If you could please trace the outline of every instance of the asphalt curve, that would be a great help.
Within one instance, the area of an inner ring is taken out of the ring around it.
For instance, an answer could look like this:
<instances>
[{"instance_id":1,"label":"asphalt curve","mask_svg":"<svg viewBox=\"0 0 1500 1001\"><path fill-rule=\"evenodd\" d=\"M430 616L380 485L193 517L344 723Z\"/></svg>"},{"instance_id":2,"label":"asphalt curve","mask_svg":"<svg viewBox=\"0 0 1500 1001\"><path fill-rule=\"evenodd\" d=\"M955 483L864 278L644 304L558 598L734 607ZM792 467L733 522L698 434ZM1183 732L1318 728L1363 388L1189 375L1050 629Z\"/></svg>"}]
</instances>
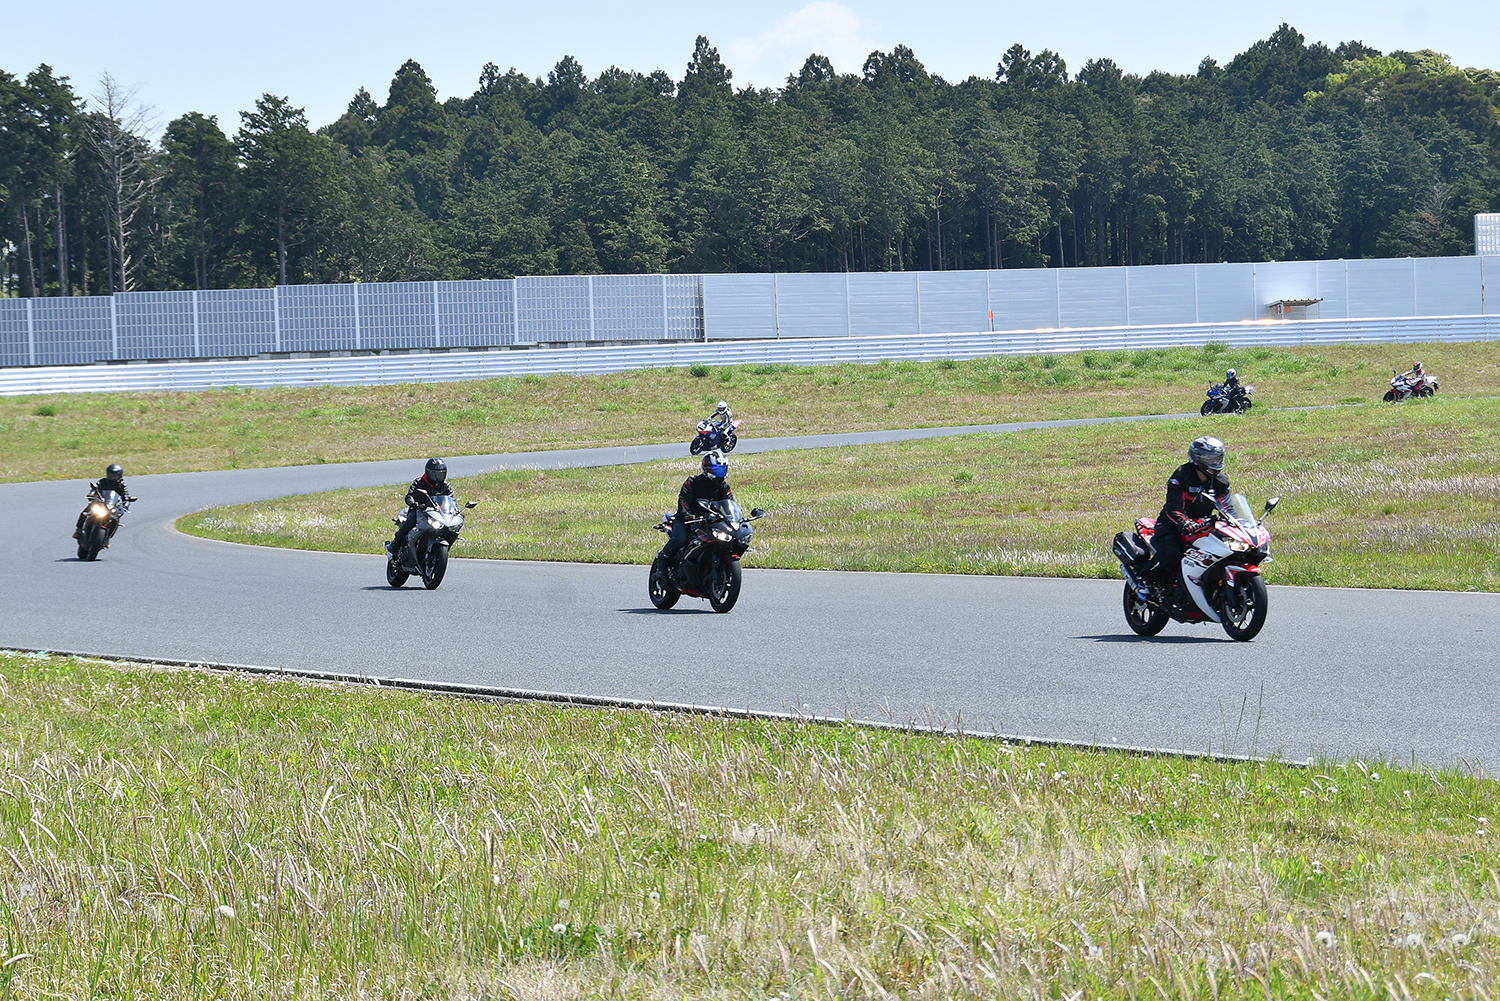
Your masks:
<instances>
[{"instance_id":1,"label":"asphalt curve","mask_svg":"<svg viewBox=\"0 0 1500 1001\"><path fill-rule=\"evenodd\" d=\"M739 605L724 616L687 597L666 613L648 605L645 568L454 559L441 589L385 587L382 555L323 554L248 547L189 538L171 528L177 517L204 507L349 486L407 483L415 462L399 461L130 477L138 502L110 549L93 565L76 561L69 536L87 484L73 481L0 485L6 570L0 576L0 646L403 678L585 696L951 727L1043 740L1293 759L1374 757L1494 771L1500 760L1500 687L1493 683L1500 638L1500 595L1277 587L1272 567L1269 623L1254 643L1233 643L1215 626L1170 625L1159 638L1138 639L1124 625L1120 581L768 570L756 568L751 550ZM456 478L501 468L594 465L688 457L678 444L451 458ZM1080 422L1051 422L743 441L741 452L826 446ZM642 524L641 559L647 559L661 539ZM676 481L662 484L666 506ZM1138 512L1119 512L1122 527ZM753 504L753 484L739 487Z\"/></svg>"}]
</instances>

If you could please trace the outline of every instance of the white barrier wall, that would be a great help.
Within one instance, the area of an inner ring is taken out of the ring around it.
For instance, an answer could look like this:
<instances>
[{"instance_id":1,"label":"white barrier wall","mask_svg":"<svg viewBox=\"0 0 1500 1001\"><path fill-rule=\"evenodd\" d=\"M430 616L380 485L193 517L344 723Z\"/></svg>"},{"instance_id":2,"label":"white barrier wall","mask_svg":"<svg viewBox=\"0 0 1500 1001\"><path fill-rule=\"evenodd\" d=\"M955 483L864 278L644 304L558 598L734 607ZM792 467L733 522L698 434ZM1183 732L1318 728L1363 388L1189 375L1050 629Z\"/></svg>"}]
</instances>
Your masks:
<instances>
[{"instance_id":1,"label":"white barrier wall","mask_svg":"<svg viewBox=\"0 0 1500 1001\"><path fill-rule=\"evenodd\" d=\"M119 294L114 296L0 300L0 366L76 364L97 361L229 357L599 342L719 341L1105 328L1236 322L1273 318L1272 304L1280 300L1314 300L1281 319L1347 319L1500 315L1500 257L1442 258L942 272L524 277L512 280L288 286L266 289Z\"/></svg>"}]
</instances>

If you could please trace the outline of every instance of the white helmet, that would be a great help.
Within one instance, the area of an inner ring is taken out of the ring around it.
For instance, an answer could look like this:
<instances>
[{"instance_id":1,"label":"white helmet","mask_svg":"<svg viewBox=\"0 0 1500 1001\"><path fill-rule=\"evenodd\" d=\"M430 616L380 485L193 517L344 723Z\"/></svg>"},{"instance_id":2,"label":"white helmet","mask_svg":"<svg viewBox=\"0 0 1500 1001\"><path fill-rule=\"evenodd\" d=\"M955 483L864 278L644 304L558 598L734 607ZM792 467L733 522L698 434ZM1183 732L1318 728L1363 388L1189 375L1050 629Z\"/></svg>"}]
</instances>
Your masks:
<instances>
[{"instance_id":1,"label":"white helmet","mask_svg":"<svg viewBox=\"0 0 1500 1001\"><path fill-rule=\"evenodd\" d=\"M723 412L728 410L728 405L726 401L722 400L717 402L716 412Z\"/></svg>"}]
</instances>

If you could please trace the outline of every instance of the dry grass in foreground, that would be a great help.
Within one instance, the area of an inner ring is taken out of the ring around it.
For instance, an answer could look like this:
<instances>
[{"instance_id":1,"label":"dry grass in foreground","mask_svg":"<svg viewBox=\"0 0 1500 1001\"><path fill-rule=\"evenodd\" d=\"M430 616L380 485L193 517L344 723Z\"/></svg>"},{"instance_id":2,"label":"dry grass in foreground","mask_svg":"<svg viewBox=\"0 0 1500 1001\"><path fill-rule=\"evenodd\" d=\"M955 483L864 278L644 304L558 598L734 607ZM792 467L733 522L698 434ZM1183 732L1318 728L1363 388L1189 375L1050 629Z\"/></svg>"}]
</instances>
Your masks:
<instances>
[{"instance_id":1,"label":"dry grass in foreground","mask_svg":"<svg viewBox=\"0 0 1500 1001\"><path fill-rule=\"evenodd\" d=\"M0 998L727 998L960 997L1493 998L1500 978L1500 880L1491 824L1500 805L1494 781L1370 762L1293 766L1134 757L809 725L511 705L0 653Z\"/></svg>"}]
</instances>

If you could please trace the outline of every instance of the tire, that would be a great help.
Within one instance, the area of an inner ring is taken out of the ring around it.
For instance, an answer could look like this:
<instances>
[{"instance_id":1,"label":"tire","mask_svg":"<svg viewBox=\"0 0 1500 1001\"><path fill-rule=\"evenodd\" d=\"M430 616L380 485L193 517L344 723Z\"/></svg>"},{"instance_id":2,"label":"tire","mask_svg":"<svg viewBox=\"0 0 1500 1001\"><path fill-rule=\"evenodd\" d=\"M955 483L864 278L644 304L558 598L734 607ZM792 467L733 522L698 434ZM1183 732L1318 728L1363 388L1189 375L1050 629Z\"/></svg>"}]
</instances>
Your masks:
<instances>
[{"instance_id":1,"label":"tire","mask_svg":"<svg viewBox=\"0 0 1500 1001\"><path fill-rule=\"evenodd\" d=\"M386 579L389 585L394 588L398 588L402 587L409 577L408 573L401 569L396 560L392 559L388 559L386 570Z\"/></svg>"},{"instance_id":2,"label":"tire","mask_svg":"<svg viewBox=\"0 0 1500 1001\"><path fill-rule=\"evenodd\" d=\"M1259 573L1246 573L1240 575L1238 583L1232 590L1227 584L1220 589L1220 615L1225 632L1234 640L1244 642L1253 639L1263 627L1268 609L1266 584ZM1231 601L1234 601L1235 607L1231 610Z\"/></svg>"},{"instance_id":3,"label":"tire","mask_svg":"<svg viewBox=\"0 0 1500 1001\"><path fill-rule=\"evenodd\" d=\"M655 608L664 610L673 607L677 602L681 593L675 589L668 580L664 569L662 558L658 555L653 561L649 572L648 591L651 602Z\"/></svg>"},{"instance_id":4,"label":"tire","mask_svg":"<svg viewBox=\"0 0 1500 1001\"><path fill-rule=\"evenodd\" d=\"M739 561L722 556L716 558L708 595L711 605L716 612L726 613L732 609L737 601L742 583L742 569Z\"/></svg>"},{"instance_id":5,"label":"tire","mask_svg":"<svg viewBox=\"0 0 1500 1001\"><path fill-rule=\"evenodd\" d=\"M732 452L737 444L737 436L732 433L726 436L723 446L723 450L727 453Z\"/></svg>"},{"instance_id":6,"label":"tire","mask_svg":"<svg viewBox=\"0 0 1500 1001\"><path fill-rule=\"evenodd\" d=\"M1419 392L1419 397L1426 398L1433 396L1435 391L1430 387L1423 387Z\"/></svg>"},{"instance_id":7,"label":"tire","mask_svg":"<svg viewBox=\"0 0 1500 1001\"><path fill-rule=\"evenodd\" d=\"M1396 402L1397 398L1394 390L1389 390L1384 394L1383 401L1389 403Z\"/></svg>"},{"instance_id":8,"label":"tire","mask_svg":"<svg viewBox=\"0 0 1500 1001\"><path fill-rule=\"evenodd\" d=\"M1123 604L1126 621L1132 631L1141 636L1153 636L1161 632L1168 620L1167 614L1159 608L1154 608L1141 601L1131 584L1127 581L1124 587Z\"/></svg>"},{"instance_id":9,"label":"tire","mask_svg":"<svg viewBox=\"0 0 1500 1001\"><path fill-rule=\"evenodd\" d=\"M704 450L704 436L698 434L690 443L690 454L695 455L701 454Z\"/></svg>"},{"instance_id":10,"label":"tire","mask_svg":"<svg viewBox=\"0 0 1500 1001\"><path fill-rule=\"evenodd\" d=\"M1203 416L1208 416L1216 413L1217 411L1213 401L1205 401L1200 408L1200 414Z\"/></svg>"},{"instance_id":11,"label":"tire","mask_svg":"<svg viewBox=\"0 0 1500 1001\"><path fill-rule=\"evenodd\" d=\"M83 560L90 561L96 560L99 553L104 548L107 541L107 529L101 525L88 532L81 547Z\"/></svg>"},{"instance_id":12,"label":"tire","mask_svg":"<svg viewBox=\"0 0 1500 1001\"><path fill-rule=\"evenodd\" d=\"M1245 400L1239 407L1239 414L1247 414L1253 405L1253 401Z\"/></svg>"},{"instance_id":13,"label":"tire","mask_svg":"<svg viewBox=\"0 0 1500 1001\"><path fill-rule=\"evenodd\" d=\"M444 577L448 563L449 552L447 547L433 542L429 547L424 563L424 570L422 577L424 587L430 590L435 589L440 585Z\"/></svg>"}]
</instances>

